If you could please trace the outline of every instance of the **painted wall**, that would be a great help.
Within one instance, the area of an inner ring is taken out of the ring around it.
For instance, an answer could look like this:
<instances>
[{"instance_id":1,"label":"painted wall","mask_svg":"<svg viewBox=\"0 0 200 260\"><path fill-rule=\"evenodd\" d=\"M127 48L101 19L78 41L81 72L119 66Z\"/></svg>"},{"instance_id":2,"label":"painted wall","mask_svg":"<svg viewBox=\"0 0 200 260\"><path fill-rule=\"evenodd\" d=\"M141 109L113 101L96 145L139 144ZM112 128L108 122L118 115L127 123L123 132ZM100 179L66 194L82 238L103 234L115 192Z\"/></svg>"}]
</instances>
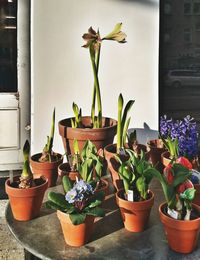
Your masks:
<instances>
[{"instance_id":1,"label":"painted wall","mask_svg":"<svg viewBox=\"0 0 200 260\"><path fill-rule=\"evenodd\" d=\"M32 153L40 152L46 140L46 137L50 130L51 115L54 107L56 107L56 122L64 118L72 116L72 101L76 102L82 109L84 115L89 115L90 111L93 82L93 77L88 50L80 47L84 44L81 37L92 24L94 29L99 28L102 37L110 32L116 23L123 22L123 30L127 35L127 44L120 44L113 42L103 42L99 72L103 107L103 114L110 117L117 118L117 100L119 93L123 93L124 100L135 99L135 103L131 113L131 127L142 128L145 122L152 129L157 129L158 125L158 45L159 23L159 0L141 0L59 0L33 0L32 4L31 27L31 49L32 91L31 95L32 101ZM61 139L56 128L54 148L55 151L63 152Z\"/></svg>"}]
</instances>

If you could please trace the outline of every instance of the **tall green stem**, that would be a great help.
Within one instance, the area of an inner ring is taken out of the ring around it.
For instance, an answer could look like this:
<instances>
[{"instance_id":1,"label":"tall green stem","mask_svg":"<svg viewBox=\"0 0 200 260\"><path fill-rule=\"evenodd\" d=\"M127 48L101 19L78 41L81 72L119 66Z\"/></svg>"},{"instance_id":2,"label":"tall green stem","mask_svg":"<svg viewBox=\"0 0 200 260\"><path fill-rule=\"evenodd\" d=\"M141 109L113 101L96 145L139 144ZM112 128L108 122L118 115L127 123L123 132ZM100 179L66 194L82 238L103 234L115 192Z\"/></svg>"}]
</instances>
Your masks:
<instances>
[{"instance_id":1,"label":"tall green stem","mask_svg":"<svg viewBox=\"0 0 200 260\"><path fill-rule=\"evenodd\" d=\"M94 111L95 103L96 99L94 98L97 97L98 113L98 127L102 127L102 109L101 96L99 83L98 76L99 59L100 57L100 47L98 50L96 57L97 57L95 61L95 52L93 44L91 44L89 49L90 51L90 56L93 70L94 80L94 87L95 91L93 91L93 99L92 108L92 112ZM93 115L94 117L94 114Z\"/></svg>"},{"instance_id":2,"label":"tall green stem","mask_svg":"<svg viewBox=\"0 0 200 260\"><path fill-rule=\"evenodd\" d=\"M121 93L118 98L118 117L117 132L117 153L121 152L120 151L120 148L122 148L122 121L121 123L122 119L121 120L122 116L123 102L124 104L123 99L123 97Z\"/></svg>"}]
</instances>

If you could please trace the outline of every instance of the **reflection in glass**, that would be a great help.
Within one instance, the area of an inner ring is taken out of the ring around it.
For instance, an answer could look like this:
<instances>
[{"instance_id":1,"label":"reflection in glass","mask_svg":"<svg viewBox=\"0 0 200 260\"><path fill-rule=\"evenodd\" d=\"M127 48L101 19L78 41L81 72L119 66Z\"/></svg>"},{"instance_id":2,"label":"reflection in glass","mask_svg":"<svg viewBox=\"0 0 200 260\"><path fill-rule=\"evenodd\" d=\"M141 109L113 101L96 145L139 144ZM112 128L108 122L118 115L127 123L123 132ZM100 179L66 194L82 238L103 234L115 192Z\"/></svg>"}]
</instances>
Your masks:
<instances>
[{"instance_id":1,"label":"reflection in glass","mask_svg":"<svg viewBox=\"0 0 200 260\"><path fill-rule=\"evenodd\" d=\"M0 92L17 92L17 0L0 0Z\"/></svg>"},{"instance_id":2,"label":"reflection in glass","mask_svg":"<svg viewBox=\"0 0 200 260\"><path fill-rule=\"evenodd\" d=\"M160 37L160 90L159 94L160 98L160 115L166 114L170 117L177 119L180 119L189 114L194 117L200 128L200 1L184 0L160 0L160 20L161 18L160 26L161 30Z\"/></svg>"}]
</instances>

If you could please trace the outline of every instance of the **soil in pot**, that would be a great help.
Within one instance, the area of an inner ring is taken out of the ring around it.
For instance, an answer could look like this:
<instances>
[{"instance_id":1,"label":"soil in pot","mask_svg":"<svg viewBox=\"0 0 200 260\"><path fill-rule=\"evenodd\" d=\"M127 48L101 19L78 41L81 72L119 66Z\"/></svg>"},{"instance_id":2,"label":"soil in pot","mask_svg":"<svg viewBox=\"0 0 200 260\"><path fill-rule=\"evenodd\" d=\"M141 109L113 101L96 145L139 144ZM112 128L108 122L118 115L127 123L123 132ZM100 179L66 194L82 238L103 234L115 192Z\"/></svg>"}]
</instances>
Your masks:
<instances>
[{"instance_id":1,"label":"soil in pot","mask_svg":"<svg viewBox=\"0 0 200 260\"><path fill-rule=\"evenodd\" d=\"M34 173L34 178L37 178L41 176L46 176L44 177L48 179L48 187L52 187L56 185L57 180L58 176L58 167L63 161L63 157L61 154L57 154L58 159L51 162L40 162L39 159L39 157L40 159L42 154L40 153L33 155L30 159L30 164L32 169L33 175Z\"/></svg>"},{"instance_id":2,"label":"soil in pot","mask_svg":"<svg viewBox=\"0 0 200 260\"><path fill-rule=\"evenodd\" d=\"M117 121L113 119L109 118L103 117L103 127L98 129L98 128L95 129L91 128L91 117L82 117L82 124L84 128L72 128L71 125L71 118L69 118L59 121L58 125L59 127L59 134L61 135L65 151L68 154L74 154L73 143L75 138L76 139L77 139L79 146L79 147L81 151L83 147L86 141L86 140L90 140L96 147L98 151L101 147L102 149L107 145L113 143L114 137L116 135L117 127Z\"/></svg>"},{"instance_id":3,"label":"soil in pot","mask_svg":"<svg viewBox=\"0 0 200 260\"><path fill-rule=\"evenodd\" d=\"M124 225L127 230L133 232L141 232L145 230L148 224L148 222L150 214L151 209L154 203L154 195L152 191L149 191L149 199L143 201L135 202L128 201L124 199L124 190L121 190L116 193L116 201L118 206L119 206Z\"/></svg>"},{"instance_id":4,"label":"soil in pot","mask_svg":"<svg viewBox=\"0 0 200 260\"><path fill-rule=\"evenodd\" d=\"M64 237L66 243L71 246L78 247L82 246L87 243L90 239L93 231L94 222L94 218L93 216L89 216L87 215L84 223L77 225L73 225L69 217L69 215L58 210L57 212L57 216L60 221Z\"/></svg>"},{"instance_id":5,"label":"soil in pot","mask_svg":"<svg viewBox=\"0 0 200 260\"><path fill-rule=\"evenodd\" d=\"M200 216L199 218L200 209L197 205L193 204L193 208L192 219L188 221L181 220L177 220L172 218L166 214L167 209L167 205L168 204L164 203L160 205L159 209L160 219L164 226L165 232L168 242L170 248L175 251L181 253L190 253L196 248L199 234L200 224Z\"/></svg>"},{"instance_id":6,"label":"soil in pot","mask_svg":"<svg viewBox=\"0 0 200 260\"><path fill-rule=\"evenodd\" d=\"M11 207L12 212L15 219L21 221L27 221L35 218L39 216L40 210L45 192L48 186L48 180L43 178L35 179L34 180L36 186L30 188L24 189L22 189L18 188L19 184L19 177L21 176L16 176L15 178L14 176L14 181L11 185L10 180L10 179L7 180L5 184L6 192L8 195Z\"/></svg>"}]
</instances>

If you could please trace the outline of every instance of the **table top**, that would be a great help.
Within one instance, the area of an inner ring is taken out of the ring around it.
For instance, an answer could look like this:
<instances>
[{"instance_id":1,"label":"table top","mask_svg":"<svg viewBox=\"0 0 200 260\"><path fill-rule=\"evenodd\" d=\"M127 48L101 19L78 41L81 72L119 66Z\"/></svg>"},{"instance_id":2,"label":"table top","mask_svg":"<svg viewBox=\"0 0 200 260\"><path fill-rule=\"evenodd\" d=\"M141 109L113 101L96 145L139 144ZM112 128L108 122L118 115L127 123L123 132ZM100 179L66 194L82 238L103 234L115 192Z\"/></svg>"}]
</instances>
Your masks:
<instances>
[{"instance_id":1,"label":"table top","mask_svg":"<svg viewBox=\"0 0 200 260\"><path fill-rule=\"evenodd\" d=\"M43 202L40 216L33 220L25 222L14 220L9 202L6 209L6 218L8 226L14 236L26 250L38 257L45 260L46 259L60 260L67 259L112 259L119 260L123 259L148 260L169 260L176 260L183 259L200 260L200 241L199 239L197 249L191 254L185 255L174 252L169 248L159 216L158 209L160 203L164 201L163 193L159 184L154 181L151 188L155 195L154 205L151 211L148 228L144 232L138 233L133 233L128 231L124 228L120 213L115 201L115 197L112 193L107 197L104 206L106 213L106 217L96 219L94 226L94 231L89 243L79 248L71 247L65 243L60 224L55 211L50 209L46 209ZM49 190L57 192L62 191L62 186L60 185L48 189L45 195L44 202L46 199Z\"/></svg>"}]
</instances>

